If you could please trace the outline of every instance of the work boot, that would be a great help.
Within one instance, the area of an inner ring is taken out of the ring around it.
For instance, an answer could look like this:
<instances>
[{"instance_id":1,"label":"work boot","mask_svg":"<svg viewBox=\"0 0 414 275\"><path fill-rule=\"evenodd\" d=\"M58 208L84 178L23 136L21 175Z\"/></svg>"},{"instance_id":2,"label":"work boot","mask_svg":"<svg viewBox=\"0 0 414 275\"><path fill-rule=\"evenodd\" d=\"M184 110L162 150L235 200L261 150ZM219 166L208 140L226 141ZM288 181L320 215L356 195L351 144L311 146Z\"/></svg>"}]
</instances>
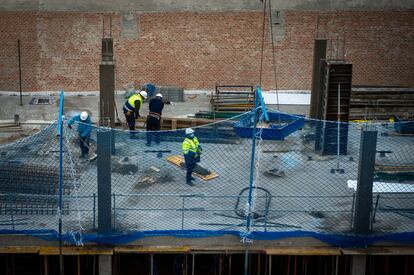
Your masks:
<instances>
[{"instance_id":1,"label":"work boot","mask_svg":"<svg viewBox=\"0 0 414 275\"><path fill-rule=\"evenodd\" d=\"M190 186L194 186L194 184L190 181L192 180L187 180L186 183L187 184Z\"/></svg>"},{"instance_id":2,"label":"work boot","mask_svg":"<svg viewBox=\"0 0 414 275\"><path fill-rule=\"evenodd\" d=\"M192 180L196 180L192 175L190 179Z\"/></svg>"}]
</instances>

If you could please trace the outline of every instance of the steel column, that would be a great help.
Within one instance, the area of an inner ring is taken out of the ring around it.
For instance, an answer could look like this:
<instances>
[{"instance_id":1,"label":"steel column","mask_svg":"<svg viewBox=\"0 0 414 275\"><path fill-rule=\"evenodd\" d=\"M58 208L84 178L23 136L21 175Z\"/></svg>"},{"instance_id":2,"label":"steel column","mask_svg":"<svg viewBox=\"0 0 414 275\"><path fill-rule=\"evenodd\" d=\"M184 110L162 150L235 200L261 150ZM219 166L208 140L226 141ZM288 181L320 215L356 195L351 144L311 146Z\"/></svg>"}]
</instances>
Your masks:
<instances>
[{"instance_id":1,"label":"steel column","mask_svg":"<svg viewBox=\"0 0 414 275\"><path fill-rule=\"evenodd\" d=\"M357 234L370 234L371 224L372 202L372 195L374 171L377 137L377 131L373 131L363 130L361 135L358 174L357 181L356 200L353 231Z\"/></svg>"},{"instance_id":2,"label":"steel column","mask_svg":"<svg viewBox=\"0 0 414 275\"><path fill-rule=\"evenodd\" d=\"M97 160L98 180L98 232L103 233L110 232L112 228L112 224L111 221L112 217L111 200L111 146L110 148L111 140L111 133L110 129L105 131L97 131L97 152L98 156Z\"/></svg>"}]
</instances>

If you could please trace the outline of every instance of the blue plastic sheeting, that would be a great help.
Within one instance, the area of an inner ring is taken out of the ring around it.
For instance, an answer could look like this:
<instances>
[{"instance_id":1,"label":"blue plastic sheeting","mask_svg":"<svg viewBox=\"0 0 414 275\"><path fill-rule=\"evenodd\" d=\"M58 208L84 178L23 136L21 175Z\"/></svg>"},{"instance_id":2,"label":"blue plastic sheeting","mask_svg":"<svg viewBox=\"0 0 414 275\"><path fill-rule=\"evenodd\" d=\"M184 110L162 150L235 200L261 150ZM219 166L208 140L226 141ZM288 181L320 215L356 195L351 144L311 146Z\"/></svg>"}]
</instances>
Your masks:
<instances>
[{"instance_id":1,"label":"blue plastic sheeting","mask_svg":"<svg viewBox=\"0 0 414 275\"><path fill-rule=\"evenodd\" d=\"M406 121L402 120L397 116L394 115L393 117L395 122L399 122L398 123L394 123L394 127L396 131L397 132L401 134L413 134L414 132L414 122L413 120L409 121L408 120Z\"/></svg>"},{"instance_id":2,"label":"blue plastic sheeting","mask_svg":"<svg viewBox=\"0 0 414 275\"><path fill-rule=\"evenodd\" d=\"M336 234L327 234L308 231L289 231L287 232L251 232L248 237L254 240L278 240L286 238L309 237L315 238L330 245L337 247L365 247L379 242L390 241L409 243L414 243L414 232L370 235L365 236ZM153 237L170 236L178 238L199 238L218 237L226 235L231 235L239 237L243 234L238 231L231 230L219 231L195 230L156 230L152 231L148 231L129 233L115 233L103 235L93 234L87 234L79 235L82 239L82 243L115 244L125 244L147 237ZM13 234L28 235L40 238L49 241L55 241L59 240L59 236L58 232L51 230L0 230L0 234ZM69 233L62 235L62 239L68 244L76 245L79 240L76 235Z\"/></svg>"},{"instance_id":3,"label":"blue plastic sheeting","mask_svg":"<svg viewBox=\"0 0 414 275\"><path fill-rule=\"evenodd\" d=\"M272 112L268 112L270 123L270 128L261 128L261 138L265 140L282 140L286 137L299 129L303 128L305 121L304 116L298 115L290 115L282 113ZM252 112L251 115L245 117L235 124L234 129L237 135L243 138L252 138L252 131L248 131L250 130L254 124L254 112Z\"/></svg>"}]
</instances>

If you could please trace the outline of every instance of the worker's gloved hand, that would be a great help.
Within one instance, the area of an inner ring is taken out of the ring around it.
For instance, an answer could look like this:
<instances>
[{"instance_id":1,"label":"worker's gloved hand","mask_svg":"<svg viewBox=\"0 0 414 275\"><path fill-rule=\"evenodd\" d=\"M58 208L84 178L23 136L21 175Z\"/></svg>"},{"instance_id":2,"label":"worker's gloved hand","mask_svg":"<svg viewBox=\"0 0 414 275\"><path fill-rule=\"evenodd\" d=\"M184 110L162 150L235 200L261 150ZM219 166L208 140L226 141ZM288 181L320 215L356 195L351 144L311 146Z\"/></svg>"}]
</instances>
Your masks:
<instances>
[{"instance_id":1,"label":"worker's gloved hand","mask_svg":"<svg viewBox=\"0 0 414 275\"><path fill-rule=\"evenodd\" d=\"M137 119L141 117L139 114L136 114L135 117L135 119Z\"/></svg>"},{"instance_id":2,"label":"worker's gloved hand","mask_svg":"<svg viewBox=\"0 0 414 275\"><path fill-rule=\"evenodd\" d=\"M199 154L201 154L203 150L201 146L202 145L198 145L198 146L197 150Z\"/></svg>"}]
</instances>

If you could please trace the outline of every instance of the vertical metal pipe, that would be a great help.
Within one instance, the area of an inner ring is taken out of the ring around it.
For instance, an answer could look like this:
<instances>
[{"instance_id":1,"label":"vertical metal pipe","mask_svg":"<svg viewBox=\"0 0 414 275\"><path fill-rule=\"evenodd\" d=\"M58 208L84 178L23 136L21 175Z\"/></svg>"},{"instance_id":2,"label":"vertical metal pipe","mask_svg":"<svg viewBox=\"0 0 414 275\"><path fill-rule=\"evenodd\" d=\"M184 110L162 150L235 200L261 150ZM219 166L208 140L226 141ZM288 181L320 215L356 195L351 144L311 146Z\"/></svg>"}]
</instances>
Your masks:
<instances>
[{"instance_id":1,"label":"vertical metal pipe","mask_svg":"<svg viewBox=\"0 0 414 275\"><path fill-rule=\"evenodd\" d=\"M355 203L355 195L356 197L355 192L352 196L352 201L351 212L351 216L350 227L352 230L353 226L354 213Z\"/></svg>"},{"instance_id":2,"label":"vertical metal pipe","mask_svg":"<svg viewBox=\"0 0 414 275\"><path fill-rule=\"evenodd\" d=\"M251 156L250 171L249 186L248 205L248 209L246 227L247 232L250 232L251 221L252 201L252 192L254 177L255 156L256 138L256 134L257 130L256 125L258 117L258 105L259 100L258 98L258 94L256 94L255 107L254 119L252 137L252 147ZM260 89L260 87L257 88ZM247 249L246 252L247 254Z\"/></svg>"},{"instance_id":3,"label":"vertical metal pipe","mask_svg":"<svg viewBox=\"0 0 414 275\"><path fill-rule=\"evenodd\" d=\"M153 259L153 255L151 252L150 257L150 274L153 275L154 275L154 271L153 268L154 264Z\"/></svg>"},{"instance_id":4,"label":"vertical metal pipe","mask_svg":"<svg viewBox=\"0 0 414 275\"><path fill-rule=\"evenodd\" d=\"M185 216L184 218L185 215L184 210L185 212L184 208L185 210L185 196L183 196L182 199L182 215L181 219L182 217L181 226L181 230L184 230L184 220Z\"/></svg>"},{"instance_id":5,"label":"vertical metal pipe","mask_svg":"<svg viewBox=\"0 0 414 275\"><path fill-rule=\"evenodd\" d=\"M341 87L339 83L338 85L338 98L337 123L337 172L339 171L340 159L340 131L341 121L340 116L341 102L340 98L341 94Z\"/></svg>"},{"instance_id":6,"label":"vertical metal pipe","mask_svg":"<svg viewBox=\"0 0 414 275\"><path fill-rule=\"evenodd\" d=\"M22 77L21 60L21 53L20 38L18 41L18 59L19 75L19 86L20 102L20 106L22 106L23 105L22 100Z\"/></svg>"},{"instance_id":7,"label":"vertical metal pipe","mask_svg":"<svg viewBox=\"0 0 414 275\"><path fill-rule=\"evenodd\" d=\"M196 274L194 273L195 269L195 253L193 253L192 256L192 275Z\"/></svg>"},{"instance_id":8,"label":"vertical metal pipe","mask_svg":"<svg viewBox=\"0 0 414 275\"><path fill-rule=\"evenodd\" d=\"M114 217L113 222L113 228L116 229L116 196L114 192L113 197L113 213Z\"/></svg>"},{"instance_id":9,"label":"vertical metal pipe","mask_svg":"<svg viewBox=\"0 0 414 275\"><path fill-rule=\"evenodd\" d=\"M230 254L229 257L229 269L228 274L231 275L232 273L231 269L232 271L232 254Z\"/></svg>"},{"instance_id":10,"label":"vertical metal pipe","mask_svg":"<svg viewBox=\"0 0 414 275\"><path fill-rule=\"evenodd\" d=\"M248 249L246 246L245 253L244 270L244 275L248 275L248 266L249 258Z\"/></svg>"},{"instance_id":11,"label":"vertical metal pipe","mask_svg":"<svg viewBox=\"0 0 414 275\"><path fill-rule=\"evenodd\" d=\"M185 254L184 263L185 263L184 266L184 275L188 275L188 253Z\"/></svg>"},{"instance_id":12,"label":"vertical metal pipe","mask_svg":"<svg viewBox=\"0 0 414 275\"><path fill-rule=\"evenodd\" d=\"M339 269L339 256L338 255L334 256L335 258L335 275L338 275Z\"/></svg>"},{"instance_id":13,"label":"vertical metal pipe","mask_svg":"<svg viewBox=\"0 0 414 275\"><path fill-rule=\"evenodd\" d=\"M97 194L93 193L93 230L96 230L96 195Z\"/></svg>"},{"instance_id":14,"label":"vertical metal pipe","mask_svg":"<svg viewBox=\"0 0 414 275\"><path fill-rule=\"evenodd\" d=\"M272 255L269 255L269 274L267 275L271 275L272 273Z\"/></svg>"},{"instance_id":15,"label":"vertical metal pipe","mask_svg":"<svg viewBox=\"0 0 414 275\"><path fill-rule=\"evenodd\" d=\"M63 275L64 273L63 266L62 243L62 199L63 195L62 191L63 177L63 110L64 98L64 94L63 89L60 94L60 100L59 113L58 124L59 146L59 193L58 206L59 228L59 266L60 274Z\"/></svg>"}]
</instances>

